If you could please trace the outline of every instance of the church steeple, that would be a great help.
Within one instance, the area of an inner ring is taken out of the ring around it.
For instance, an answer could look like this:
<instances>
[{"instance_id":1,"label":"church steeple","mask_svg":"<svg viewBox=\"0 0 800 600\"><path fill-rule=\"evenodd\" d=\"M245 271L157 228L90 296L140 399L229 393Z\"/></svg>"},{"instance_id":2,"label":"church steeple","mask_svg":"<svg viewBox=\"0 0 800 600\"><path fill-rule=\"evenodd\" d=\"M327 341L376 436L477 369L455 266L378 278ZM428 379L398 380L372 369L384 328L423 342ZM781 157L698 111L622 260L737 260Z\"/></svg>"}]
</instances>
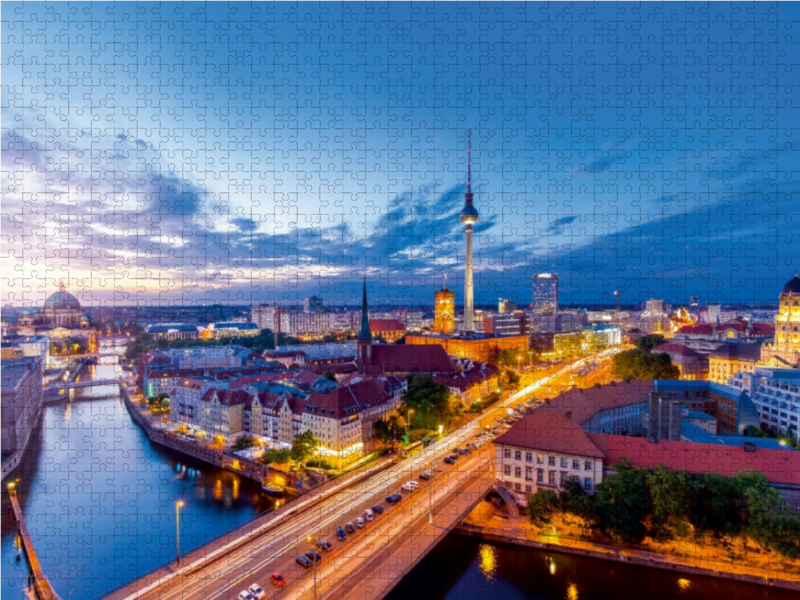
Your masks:
<instances>
[{"instance_id":1,"label":"church steeple","mask_svg":"<svg viewBox=\"0 0 800 600\"><path fill-rule=\"evenodd\" d=\"M364 279L362 297L361 326L357 338L359 340L363 340L372 341L372 337L369 320L367 296L366 277Z\"/></svg>"},{"instance_id":2,"label":"church steeple","mask_svg":"<svg viewBox=\"0 0 800 600\"><path fill-rule=\"evenodd\" d=\"M371 365L372 339L372 335L370 326L367 300L366 277L364 279L362 298L362 303L361 326L357 336L357 358L356 362L359 373L365 373L367 365Z\"/></svg>"}]
</instances>

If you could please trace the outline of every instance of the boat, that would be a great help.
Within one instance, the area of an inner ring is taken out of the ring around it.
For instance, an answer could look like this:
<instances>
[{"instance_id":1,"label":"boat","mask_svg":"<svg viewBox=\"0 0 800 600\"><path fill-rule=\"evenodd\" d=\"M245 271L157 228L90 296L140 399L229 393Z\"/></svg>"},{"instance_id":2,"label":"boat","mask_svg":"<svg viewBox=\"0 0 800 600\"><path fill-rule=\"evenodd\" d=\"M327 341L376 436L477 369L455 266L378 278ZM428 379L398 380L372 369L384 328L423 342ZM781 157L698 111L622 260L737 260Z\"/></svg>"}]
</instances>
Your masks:
<instances>
[{"instance_id":1,"label":"boat","mask_svg":"<svg viewBox=\"0 0 800 600\"><path fill-rule=\"evenodd\" d=\"M271 486L264 484L262 486L262 490L267 493L273 495L283 495L283 490L276 487Z\"/></svg>"}]
</instances>

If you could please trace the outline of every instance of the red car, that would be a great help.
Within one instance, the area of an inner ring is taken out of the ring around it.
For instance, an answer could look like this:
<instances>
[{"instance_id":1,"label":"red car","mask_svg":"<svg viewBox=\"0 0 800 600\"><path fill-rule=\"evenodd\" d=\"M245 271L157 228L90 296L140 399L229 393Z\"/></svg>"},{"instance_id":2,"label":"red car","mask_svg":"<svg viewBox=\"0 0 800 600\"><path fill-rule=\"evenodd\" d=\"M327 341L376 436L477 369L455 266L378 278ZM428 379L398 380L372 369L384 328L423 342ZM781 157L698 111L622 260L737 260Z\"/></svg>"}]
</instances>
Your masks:
<instances>
[{"instance_id":1,"label":"red car","mask_svg":"<svg viewBox=\"0 0 800 600\"><path fill-rule=\"evenodd\" d=\"M280 573L275 573L271 575L271 580L272 584L276 587L282 587L286 585L286 580Z\"/></svg>"}]
</instances>

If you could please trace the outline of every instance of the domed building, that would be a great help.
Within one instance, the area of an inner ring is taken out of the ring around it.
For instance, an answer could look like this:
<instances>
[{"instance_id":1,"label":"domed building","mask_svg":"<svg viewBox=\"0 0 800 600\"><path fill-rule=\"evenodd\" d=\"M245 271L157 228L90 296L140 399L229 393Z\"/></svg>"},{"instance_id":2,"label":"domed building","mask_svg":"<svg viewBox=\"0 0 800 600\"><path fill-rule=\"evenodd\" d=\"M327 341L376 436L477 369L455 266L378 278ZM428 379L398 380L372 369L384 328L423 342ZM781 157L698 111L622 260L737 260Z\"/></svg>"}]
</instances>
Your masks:
<instances>
[{"instance_id":1,"label":"domed building","mask_svg":"<svg viewBox=\"0 0 800 600\"><path fill-rule=\"evenodd\" d=\"M62 280L59 291L54 293L46 299L44 306L38 317L38 324L50 327L61 327L70 328L82 326L88 327L89 323L87 318L84 315L80 303L76 297L66 291L66 288Z\"/></svg>"},{"instance_id":2,"label":"domed building","mask_svg":"<svg viewBox=\"0 0 800 600\"><path fill-rule=\"evenodd\" d=\"M800 278L796 272L794 277L785 284L779 296L780 302L779 311L775 320L775 334L773 343L762 345L760 366L770 366L774 368L800 368Z\"/></svg>"}]
</instances>

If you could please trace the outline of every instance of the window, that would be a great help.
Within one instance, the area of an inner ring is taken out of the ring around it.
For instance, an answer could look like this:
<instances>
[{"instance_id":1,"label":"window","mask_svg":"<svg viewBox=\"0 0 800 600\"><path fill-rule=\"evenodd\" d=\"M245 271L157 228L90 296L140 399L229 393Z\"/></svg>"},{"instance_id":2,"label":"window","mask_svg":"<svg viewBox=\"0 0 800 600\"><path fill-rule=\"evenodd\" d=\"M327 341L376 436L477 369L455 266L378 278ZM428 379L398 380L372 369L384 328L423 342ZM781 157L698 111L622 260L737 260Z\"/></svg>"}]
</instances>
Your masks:
<instances>
[{"instance_id":1,"label":"window","mask_svg":"<svg viewBox=\"0 0 800 600\"><path fill-rule=\"evenodd\" d=\"M579 470L580 468L580 461L575 459L573 459L572 462L572 469L575 470Z\"/></svg>"},{"instance_id":2,"label":"window","mask_svg":"<svg viewBox=\"0 0 800 600\"><path fill-rule=\"evenodd\" d=\"M543 455L541 454L537 454L537 464L543 464Z\"/></svg>"},{"instance_id":3,"label":"window","mask_svg":"<svg viewBox=\"0 0 800 600\"><path fill-rule=\"evenodd\" d=\"M560 485L564 485L568 479L568 473L561 470L560 475Z\"/></svg>"},{"instance_id":4,"label":"window","mask_svg":"<svg viewBox=\"0 0 800 600\"><path fill-rule=\"evenodd\" d=\"M540 484L544 483L544 471L541 469L537 469L537 483ZM797 510L798 513L800 513L800 503L798 503Z\"/></svg>"},{"instance_id":5,"label":"window","mask_svg":"<svg viewBox=\"0 0 800 600\"><path fill-rule=\"evenodd\" d=\"M587 471L591 471L592 469L592 461L587 460L587 461L584 462L584 470Z\"/></svg>"},{"instance_id":6,"label":"window","mask_svg":"<svg viewBox=\"0 0 800 600\"><path fill-rule=\"evenodd\" d=\"M584 479L584 487L585 491L589 492L592 491L592 479L588 477Z\"/></svg>"},{"instance_id":7,"label":"window","mask_svg":"<svg viewBox=\"0 0 800 600\"><path fill-rule=\"evenodd\" d=\"M556 457L554 456L549 456L548 459L548 464L551 466L555 466L556 464Z\"/></svg>"},{"instance_id":8,"label":"window","mask_svg":"<svg viewBox=\"0 0 800 600\"><path fill-rule=\"evenodd\" d=\"M511 474L511 466L509 465L504 465L504 473L506 476L510 476Z\"/></svg>"},{"instance_id":9,"label":"window","mask_svg":"<svg viewBox=\"0 0 800 600\"><path fill-rule=\"evenodd\" d=\"M533 453L531 452L526 452L526 462L532 462L533 460Z\"/></svg>"},{"instance_id":10,"label":"window","mask_svg":"<svg viewBox=\"0 0 800 600\"><path fill-rule=\"evenodd\" d=\"M525 467L525 479L529 481L533 480L533 469L529 467Z\"/></svg>"},{"instance_id":11,"label":"window","mask_svg":"<svg viewBox=\"0 0 800 600\"><path fill-rule=\"evenodd\" d=\"M548 471L548 481L549 485L554 486L556 485L556 481L557 473L554 471Z\"/></svg>"},{"instance_id":12,"label":"window","mask_svg":"<svg viewBox=\"0 0 800 600\"><path fill-rule=\"evenodd\" d=\"M515 490L517 491L521 491L521 484L519 483L515 483L514 486Z\"/></svg>"},{"instance_id":13,"label":"window","mask_svg":"<svg viewBox=\"0 0 800 600\"><path fill-rule=\"evenodd\" d=\"M525 492L527 493L531 493L532 491L532 487L530 484L526 484L525 487Z\"/></svg>"},{"instance_id":14,"label":"window","mask_svg":"<svg viewBox=\"0 0 800 600\"><path fill-rule=\"evenodd\" d=\"M517 450L516 452L515 450L514 456L515 460L521 460L522 456L522 455L521 451Z\"/></svg>"},{"instance_id":15,"label":"window","mask_svg":"<svg viewBox=\"0 0 800 600\"><path fill-rule=\"evenodd\" d=\"M510 459L511 457L511 450L507 448L505 449L504 450L504 458Z\"/></svg>"},{"instance_id":16,"label":"window","mask_svg":"<svg viewBox=\"0 0 800 600\"><path fill-rule=\"evenodd\" d=\"M568 460L569 459L561 457L560 462L561 468L568 468Z\"/></svg>"},{"instance_id":17,"label":"window","mask_svg":"<svg viewBox=\"0 0 800 600\"><path fill-rule=\"evenodd\" d=\"M520 467L515 467L514 472L514 476L518 478L521 478L522 475Z\"/></svg>"}]
</instances>

